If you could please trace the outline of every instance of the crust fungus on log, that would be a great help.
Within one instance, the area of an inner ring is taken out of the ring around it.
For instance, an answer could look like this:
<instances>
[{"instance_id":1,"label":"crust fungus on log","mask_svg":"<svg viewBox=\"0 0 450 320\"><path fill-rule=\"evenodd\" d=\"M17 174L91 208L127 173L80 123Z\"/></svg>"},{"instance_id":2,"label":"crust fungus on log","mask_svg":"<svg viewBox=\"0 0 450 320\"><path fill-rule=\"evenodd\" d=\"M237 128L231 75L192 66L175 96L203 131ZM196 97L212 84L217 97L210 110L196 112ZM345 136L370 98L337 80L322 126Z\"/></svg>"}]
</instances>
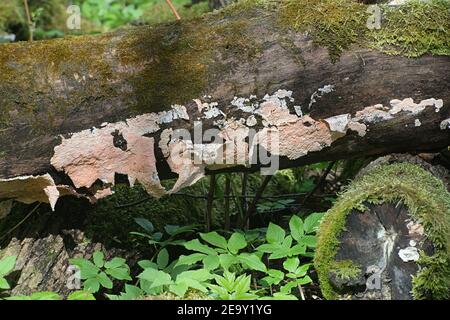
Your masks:
<instances>
[{"instance_id":1,"label":"crust fungus on log","mask_svg":"<svg viewBox=\"0 0 450 320\"><path fill-rule=\"evenodd\" d=\"M209 172L227 170L258 170L262 164L259 160L251 162L257 150L262 148L280 157L280 168L363 155L372 155L421 150L437 150L450 144L450 131L447 124L450 115L450 54L448 46L448 19L441 14L449 4L429 2L415 7L415 18L433 12L444 28L431 22L426 28L433 36L425 49L418 35L425 24L401 25L409 16L398 17L398 11L387 9L387 27L379 31L369 31L364 24L367 17L366 5L347 0L337 7L328 0L321 1L319 5L336 9L326 16L311 8L317 15L312 21L302 16L302 4L310 6L308 1L285 1L274 7L267 2L247 0L201 18L155 26L136 27L96 36L71 37L57 40L0 45L0 198L30 202L34 200L54 204L61 195L70 194L95 200L111 193L110 187L115 184L117 174L127 175L130 184L140 182L150 194L158 197L193 183ZM215 129L222 140L218 143L207 137L180 139L175 131L183 129L194 134L199 122L203 129ZM414 45L406 47L396 38L387 49L383 38L392 29L409 34ZM320 20L341 21L343 13L352 15L348 25L338 23L325 42ZM11 191L11 185L29 181L31 191L24 198L23 190ZM179 177L175 187L167 192L159 182L169 177ZM277 149L270 144L269 134L277 135L280 143ZM250 129L255 131L256 140L248 141ZM42 190L36 190L37 181L52 182L42 184ZM361 34L357 40L352 34Z\"/></svg>"},{"instance_id":2,"label":"crust fungus on log","mask_svg":"<svg viewBox=\"0 0 450 320\"><path fill-rule=\"evenodd\" d=\"M439 176L434 176L440 169L425 170L423 162L413 159L414 164L408 159L401 159L406 162L388 163L396 158L376 162L351 184L325 216L319 229L318 243L314 261L319 277L322 293L328 299L402 299L449 299L450 289L450 195Z\"/></svg>"}]
</instances>

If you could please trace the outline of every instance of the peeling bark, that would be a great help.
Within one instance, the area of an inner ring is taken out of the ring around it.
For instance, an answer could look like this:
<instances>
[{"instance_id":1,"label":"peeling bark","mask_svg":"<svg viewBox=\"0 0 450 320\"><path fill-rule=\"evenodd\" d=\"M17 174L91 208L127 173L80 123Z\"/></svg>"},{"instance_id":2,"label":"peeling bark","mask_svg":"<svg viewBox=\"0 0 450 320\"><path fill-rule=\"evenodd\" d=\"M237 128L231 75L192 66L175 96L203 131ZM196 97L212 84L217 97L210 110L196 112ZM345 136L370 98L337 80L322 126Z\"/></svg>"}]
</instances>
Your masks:
<instances>
[{"instance_id":1,"label":"peeling bark","mask_svg":"<svg viewBox=\"0 0 450 320\"><path fill-rule=\"evenodd\" d=\"M314 45L306 34L289 32L278 26L276 12L250 8L244 12L218 13L193 21L186 21L154 27L139 27L98 36L4 45L0 47L0 199L14 199L25 202L40 201L54 204L60 195L69 193L94 200L109 194L117 174L128 175L129 184L142 183L151 195L158 197L193 183L207 173L228 170L258 170L262 164L253 160L257 150L262 147L273 155L280 155L280 168L363 155L376 155L397 152L435 150L449 145L450 57L426 56L416 59L388 55L358 47L344 53L336 63L331 62L326 49ZM215 128L221 141L217 142L211 137L180 139L178 132L181 128L193 134L200 122L203 130ZM165 191L159 180L179 176L173 190ZM248 141L251 130L255 132L255 139ZM275 134L280 144L271 140Z\"/></svg>"}]
</instances>

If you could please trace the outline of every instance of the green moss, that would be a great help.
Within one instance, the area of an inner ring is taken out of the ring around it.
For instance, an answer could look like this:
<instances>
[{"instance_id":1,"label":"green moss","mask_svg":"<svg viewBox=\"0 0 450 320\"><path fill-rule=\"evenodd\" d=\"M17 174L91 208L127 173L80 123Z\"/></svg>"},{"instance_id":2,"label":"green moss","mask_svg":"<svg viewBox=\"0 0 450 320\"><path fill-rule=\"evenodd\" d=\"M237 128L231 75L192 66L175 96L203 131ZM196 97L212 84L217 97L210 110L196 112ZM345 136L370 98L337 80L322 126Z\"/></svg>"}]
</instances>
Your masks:
<instances>
[{"instance_id":1,"label":"green moss","mask_svg":"<svg viewBox=\"0 0 450 320\"><path fill-rule=\"evenodd\" d=\"M354 44L378 50L385 53L395 55L402 55L408 57L418 57L428 53L438 55L450 55L450 21L449 16L450 2L446 0L433 0L425 2L417 0L411 1L400 7L390 7L386 5L380 5L383 17L380 29L371 30L365 25L372 13L367 12L368 6L352 0L285 0L280 9L280 22L282 26L310 33L316 44L328 48L331 59L335 62L342 53Z\"/></svg>"},{"instance_id":2,"label":"green moss","mask_svg":"<svg viewBox=\"0 0 450 320\"><path fill-rule=\"evenodd\" d=\"M333 207L326 214L321 224L318 236L318 244L314 261L318 274L322 292L326 299L335 299L339 297L332 287L328 277L328 273L335 263L334 258L337 252L339 244L339 236L345 228L347 215L354 209L362 212L366 210L364 203L378 204L403 202L412 216L423 224L427 237L434 243L435 253L427 258L423 253L419 263L423 269L417 273L413 280L413 296L417 299L429 298L436 299L450 299L450 195L440 180L418 166L407 163L397 163L399 164L384 165L374 168L362 177L354 181L340 197Z\"/></svg>"},{"instance_id":3,"label":"green moss","mask_svg":"<svg viewBox=\"0 0 450 320\"><path fill-rule=\"evenodd\" d=\"M361 272L361 268L352 261L350 260L342 260L340 261L333 261L333 262L330 266L330 267L329 271L333 272L336 276L342 280L348 280L356 278Z\"/></svg>"}]
</instances>

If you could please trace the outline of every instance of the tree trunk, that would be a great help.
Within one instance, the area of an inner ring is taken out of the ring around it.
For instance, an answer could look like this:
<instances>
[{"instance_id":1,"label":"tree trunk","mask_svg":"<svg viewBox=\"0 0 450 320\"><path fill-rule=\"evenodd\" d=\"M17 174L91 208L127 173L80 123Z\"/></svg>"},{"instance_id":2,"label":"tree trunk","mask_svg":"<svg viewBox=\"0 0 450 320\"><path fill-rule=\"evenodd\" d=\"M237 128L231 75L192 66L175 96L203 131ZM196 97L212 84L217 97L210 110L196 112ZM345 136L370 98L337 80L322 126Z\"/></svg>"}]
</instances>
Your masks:
<instances>
[{"instance_id":1,"label":"tree trunk","mask_svg":"<svg viewBox=\"0 0 450 320\"><path fill-rule=\"evenodd\" d=\"M449 299L450 287L450 195L442 181L448 181L449 174L444 168L431 165L416 157L401 155L395 155L382 158L370 164L340 197L324 218L319 231L319 239L315 259L315 265L318 272L322 291L326 299L367 299L390 300L431 299Z\"/></svg>"},{"instance_id":2,"label":"tree trunk","mask_svg":"<svg viewBox=\"0 0 450 320\"><path fill-rule=\"evenodd\" d=\"M257 170L265 164L261 157L254 157L258 150L266 150L279 161L279 168L364 155L376 155L396 152L438 150L449 145L450 58L446 56L425 55L416 59L388 55L377 50L355 45L343 52L337 61L332 60L326 48L316 45L309 33L296 31L281 24L279 10L242 4L192 21L184 21L152 27L137 27L97 36L86 36L48 41L0 45L0 198L25 202L44 201L54 206L60 196L70 194L95 200L110 194L109 186L126 176L130 184L141 182L150 194L158 197L194 183L206 173L228 170ZM197 134L200 122L203 131L216 128L215 141L207 137L178 139L176 129ZM160 185L160 179L178 177L175 187L167 191Z\"/></svg>"}]
</instances>

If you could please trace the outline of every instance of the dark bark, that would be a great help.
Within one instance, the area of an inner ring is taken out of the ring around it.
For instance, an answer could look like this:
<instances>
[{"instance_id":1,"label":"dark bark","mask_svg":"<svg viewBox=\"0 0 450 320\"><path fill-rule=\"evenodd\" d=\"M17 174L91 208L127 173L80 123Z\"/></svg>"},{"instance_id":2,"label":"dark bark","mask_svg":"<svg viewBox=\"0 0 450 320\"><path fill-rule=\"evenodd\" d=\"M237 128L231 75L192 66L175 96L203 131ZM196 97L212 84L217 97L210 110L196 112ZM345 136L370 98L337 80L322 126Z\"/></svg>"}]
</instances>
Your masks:
<instances>
[{"instance_id":1,"label":"dark bark","mask_svg":"<svg viewBox=\"0 0 450 320\"><path fill-rule=\"evenodd\" d=\"M153 137L159 179L175 177L158 146L161 132L167 128L186 128L192 131L194 121L200 116L204 129L215 127L213 119L206 119L198 110L197 104L191 100L209 95L209 101L216 101L228 119L249 116L229 104L233 97L248 97L254 93L259 99L280 89L291 90L295 103L302 106L305 113L314 99L309 115L319 124L326 118L344 114L354 115L368 106L379 104L389 107L391 100L410 98L416 103L430 98L441 99L444 106L437 112L430 106L418 114L402 111L385 121L374 121L368 125L364 137L351 131L330 144L295 158L281 154L280 168L365 155L377 155L399 152L438 150L449 145L450 130L441 130L440 123L450 117L450 85L450 57L428 55L415 59L398 56L391 56L372 50L356 47L344 52L337 63L332 63L326 49L315 45L307 35L286 30L278 25L276 13L256 8L243 11L227 11L192 21L185 21L154 27L138 27L104 35L82 37L31 43L7 44L0 47L0 179L49 173L57 185L73 185L73 176L52 166L51 159L55 154L54 148L61 144L61 135L68 139L71 133L95 127L99 128L103 122L114 123L139 115L165 110L175 103L184 104L190 120L179 119L167 124L161 124L159 130L143 136ZM333 85L333 91L320 97L310 98L317 90L329 84ZM114 148L128 148L118 132L114 133ZM249 167L233 166L218 170L258 170L259 164ZM80 193L86 193L85 188L93 189L93 184L75 188ZM206 166L207 173L218 168ZM259 118L256 128L262 128ZM294 115L293 104L288 106ZM420 117L420 126L414 125Z\"/></svg>"}]
</instances>

